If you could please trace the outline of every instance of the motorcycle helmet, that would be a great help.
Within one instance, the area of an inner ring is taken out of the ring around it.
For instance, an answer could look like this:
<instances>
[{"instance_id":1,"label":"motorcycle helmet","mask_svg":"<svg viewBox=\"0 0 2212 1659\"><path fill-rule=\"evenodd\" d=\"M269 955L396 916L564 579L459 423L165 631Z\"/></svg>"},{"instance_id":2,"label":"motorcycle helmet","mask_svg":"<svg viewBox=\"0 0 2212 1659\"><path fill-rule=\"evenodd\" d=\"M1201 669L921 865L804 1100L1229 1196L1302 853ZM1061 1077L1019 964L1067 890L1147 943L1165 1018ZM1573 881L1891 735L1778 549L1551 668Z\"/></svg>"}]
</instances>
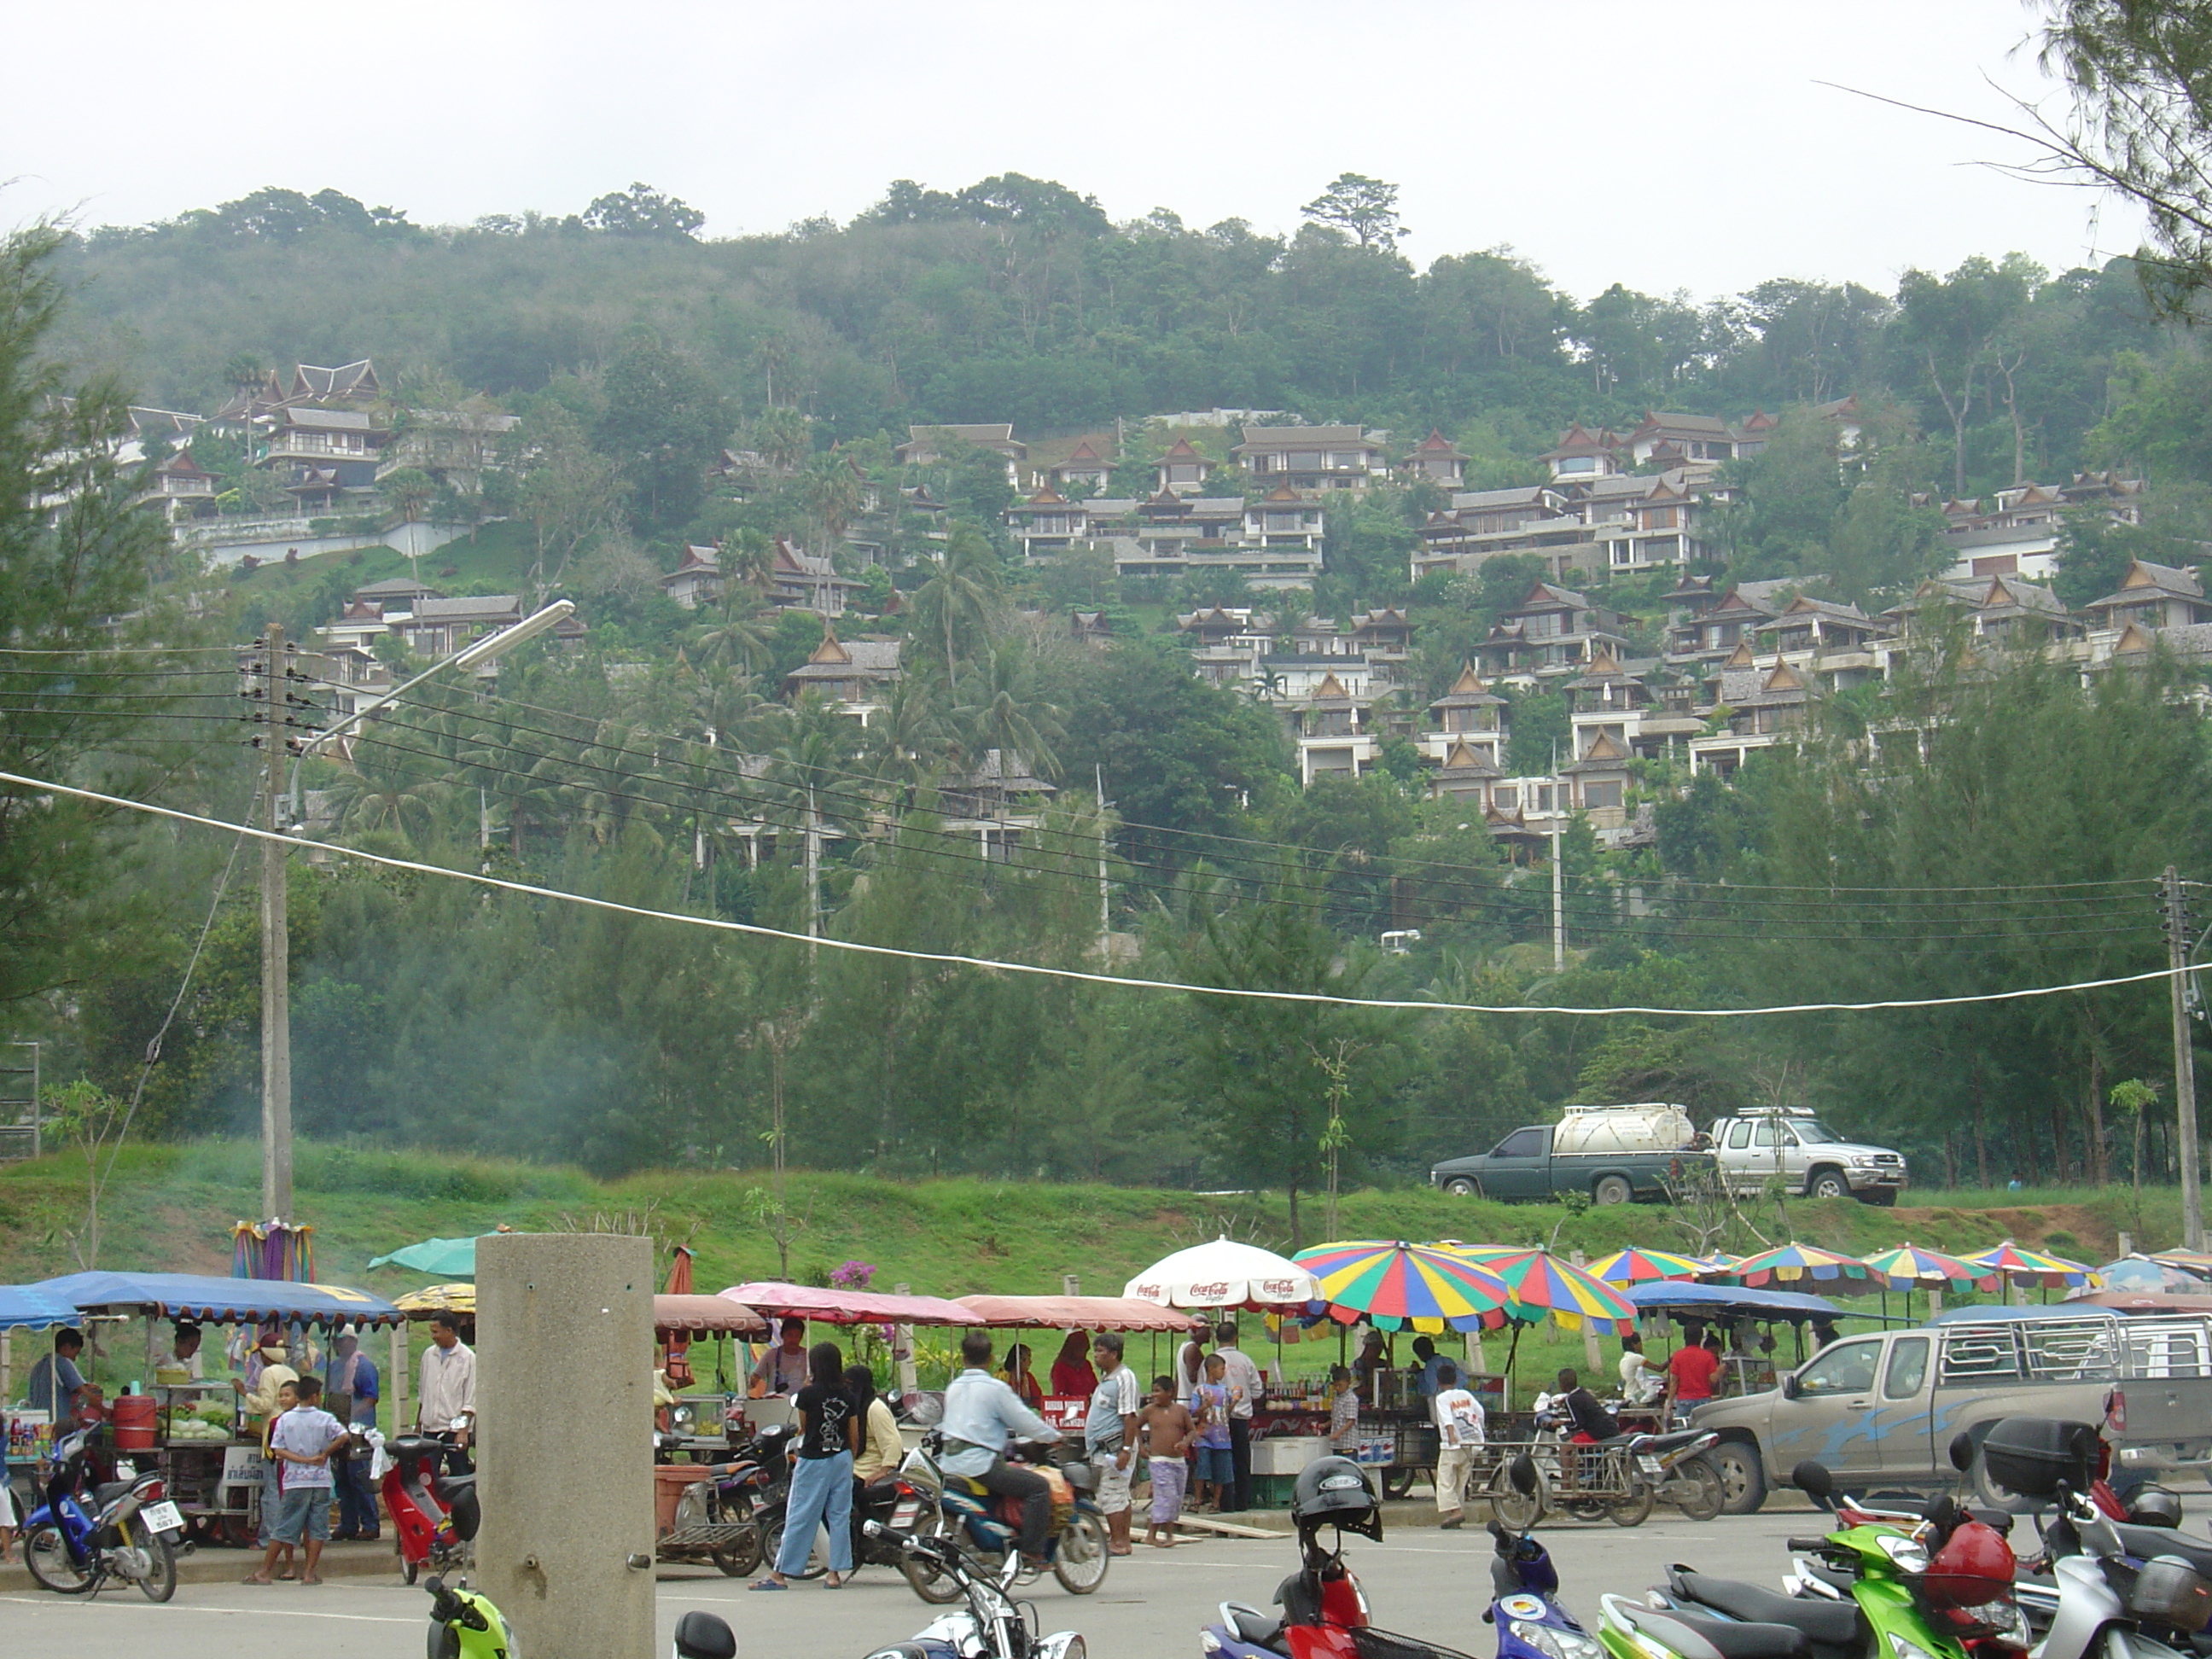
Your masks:
<instances>
[{"instance_id":1,"label":"motorcycle helmet","mask_svg":"<svg viewBox=\"0 0 2212 1659\"><path fill-rule=\"evenodd\" d=\"M1381 1542L1382 1536L1379 1508L1375 1491L1365 1473L1347 1458L1330 1455L1316 1461L1299 1474L1295 1486L1291 1512L1295 1524L1303 1531L1329 1523Z\"/></svg>"},{"instance_id":2,"label":"motorcycle helmet","mask_svg":"<svg viewBox=\"0 0 2212 1659\"><path fill-rule=\"evenodd\" d=\"M2182 1522L2182 1503L2178 1494L2162 1486L2146 1486L2136 1492L2127 1502L2128 1521L2136 1525L2179 1528Z\"/></svg>"},{"instance_id":3,"label":"motorcycle helmet","mask_svg":"<svg viewBox=\"0 0 2212 1659\"><path fill-rule=\"evenodd\" d=\"M1980 1607L2011 1592L2016 1565L2014 1553L2002 1536L1982 1522L1969 1521L1955 1527L1931 1559L1920 1586L1930 1605L1944 1607Z\"/></svg>"}]
</instances>

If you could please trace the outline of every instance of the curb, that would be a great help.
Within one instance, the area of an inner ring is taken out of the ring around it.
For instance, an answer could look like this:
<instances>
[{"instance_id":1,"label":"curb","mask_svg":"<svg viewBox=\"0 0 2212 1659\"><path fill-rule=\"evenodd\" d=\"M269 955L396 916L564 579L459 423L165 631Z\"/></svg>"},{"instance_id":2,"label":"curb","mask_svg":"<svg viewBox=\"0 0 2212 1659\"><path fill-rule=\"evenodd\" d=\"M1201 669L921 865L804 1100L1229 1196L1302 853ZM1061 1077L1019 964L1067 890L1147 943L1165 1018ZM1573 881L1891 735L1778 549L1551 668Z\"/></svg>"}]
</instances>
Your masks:
<instances>
[{"instance_id":1,"label":"curb","mask_svg":"<svg viewBox=\"0 0 2212 1659\"><path fill-rule=\"evenodd\" d=\"M325 1547L319 1568L325 1577L359 1578L388 1575L395 1586L402 1583L397 1553L388 1537L385 1541L371 1543L334 1543ZM177 1560L177 1577L179 1584L234 1583L258 1565L259 1552L200 1545ZM21 1560L19 1550L15 1559L0 1567L0 1594L42 1593ZM103 1595L131 1588L125 1581L112 1581Z\"/></svg>"}]
</instances>

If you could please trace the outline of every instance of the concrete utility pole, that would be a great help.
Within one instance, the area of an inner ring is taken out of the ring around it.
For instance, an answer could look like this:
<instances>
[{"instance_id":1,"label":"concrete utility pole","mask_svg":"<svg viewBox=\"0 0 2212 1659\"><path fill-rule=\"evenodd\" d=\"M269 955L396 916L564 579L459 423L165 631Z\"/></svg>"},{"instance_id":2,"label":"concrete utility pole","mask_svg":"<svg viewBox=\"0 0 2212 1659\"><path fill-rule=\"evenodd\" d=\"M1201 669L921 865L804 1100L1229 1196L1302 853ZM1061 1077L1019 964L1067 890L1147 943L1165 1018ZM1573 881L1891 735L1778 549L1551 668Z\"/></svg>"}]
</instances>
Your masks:
<instances>
[{"instance_id":1,"label":"concrete utility pole","mask_svg":"<svg viewBox=\"0 0 2212 1659\"><path fill-rule=\"evenodd\" d=\"M292 1206L292 1107L289 1009L288 848L282 842L264 842L260 897L261 915L262 1202L259 1220L289 1220ZM285 830L283 787L289 748L286 715L289 678L282 626L271 622L264 637L264 789L268 828Z\"/></svg>"},{"instance_id":2,"label":"concrete utility pole","mask_svg":"<svg viewBox=\"0 0 2212 1659\"><path fill-rule=\"evenodd\" d=\"M816 809L814 789L811 784L807 787L805 841L805 875L806 891L806 933L810 940L818 938L820 911L818 889L820 842L820 828ZM814 962L815 947L810 944L809 957L810 970Z\"/></svg>"},{"instance_id":3,"label":"concrete utility pole","mask_svg":"<svg viewBox=\"0 0 2212 1659\"><path fill-rule=\"evenodd\" d=\"M2204 1249L2199 1159L2189 977L2190 925L2183 885L2176 867L2169 865L2163 873L2164 923L2169 953L2169 987L2173 1048L2177 1122L2177 1156L2180 1167L2184 1246L2191 1251Z\"/></svg>"},{"instance_id":4,"label":"concrete utility pole","mask_svg":"<svg viewBox=\"0 0 2212 1659\"><path fill-rule=\"evenodd\" d=\"M1099 907L1099 950L1102 962L1110 965L1110 912L1108 858L1107 815L1109 804L1104 799L1103 784L1103 766L1094 765L1095 793L1099 816L1099 843L1097 869Z\"/></svg>"},{"instance_id":5,"label":"concrete utility pole","mask_svg":"<svg viewBox=\"0 0 2212 1659\"><path fill-rule=\"evenodd\" d=\"M1556 744L1553 750L1551 862L1553 944L1553 964L1554 973L1563 972L1565 965L1565 928L1563 896L1563 846L1565 811Z\"/></svg>"}]
</instances>

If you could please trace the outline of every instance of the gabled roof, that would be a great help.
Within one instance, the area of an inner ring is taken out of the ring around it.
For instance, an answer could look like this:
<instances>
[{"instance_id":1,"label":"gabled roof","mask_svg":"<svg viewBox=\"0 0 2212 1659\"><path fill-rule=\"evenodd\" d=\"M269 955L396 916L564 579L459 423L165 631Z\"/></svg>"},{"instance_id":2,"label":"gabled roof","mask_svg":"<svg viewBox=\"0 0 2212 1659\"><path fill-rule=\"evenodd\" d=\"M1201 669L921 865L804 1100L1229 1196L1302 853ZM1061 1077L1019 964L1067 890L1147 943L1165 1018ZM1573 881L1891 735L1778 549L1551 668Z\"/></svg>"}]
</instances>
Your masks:
<instances>
[{"instance_id":1,"label":"gabled roof","mask_svg":"<svg viewBox=\"0 0 2212 1659\"><path fill-rule=\"evenodd\" d=\"M1637 441L1662 434L1705 441L1728 441L1733 436L1725 422L1715 417L1676 412L1655 412L1646 409L1638 427L1629 434L1631 441Z\"/></svg>"},{"instance_id":2,"label":"gabled roof","mask_svg":"<svg viewBox=\"0 0 2212 1659\"><path fill-rule=\"evenodd\" d=\"M1098 465L1105 465L1106 459L1093 448L1088 439L1079 441L1077 447L1061 465L1065 467L1072 467L1079 463L1088 462Z\"/></svg>"},{"instance_id":3,"label":"gabled roof","mask_svg":"<svg viewBox=\"0 0 2212 1659\"><path fill-rule=\"evenodd\" d=\"M2124 626L2113 647L2113 655L2147 653L2152 649L2152 642L2148 635L2131 621Z\"/></svg>"},{"instance_id":4,"label":"gabled roof","mask_svg":"<svg viewBox=\"0 0 2212 1659\"><path fill-rule=\"evenodd\" d=\"M1733 653L1721 665L1726 669L1747 669L1755 667L1756 664L1747 641L1739 641Z\"/></svg>"},{"instance_id":5,"label":"gabled roof","mask_svg":"<svg viewBox=\"0 0 2212 1659\"><path fill-rule=\"evenodd\" d=\"M1778 659L1760 689L1765 692L1804 690L1804 684L1785 661Z\"/></svg>"},{"instance_id":6,"label":"gabled roof","mask_svg":"<svg viewBox=\"0 0 2212 1659\"><path fill-rule=\"evenodd\" d=\"M1603 769L1617 769L1631 757L1629 751L1606 730L1600 729L1588 749L1579 759L1561 770L1570 773Z\"/></svg>"},{"instance_id":7,"label":"gabled roof","mask_svg":"<svg viewBox=\"0 0 2212 1659\"><path fill-rule=\"evenodd\" d=\"M849 653L840 642L834 629L825 620L822 639L805 660L810 664L849 664L852 659Z\"/></svg>"},{"instance_id":8,"label":"gabled roof","mask_svg":"<svg viewBox=\"0 0 2212 1659\"><path fill-rule=\"evenodd\" d=\"M1448 692L1443 696L1434 700L1429 706L1432 710L1450 707L1464 707L1502 704L1503 700L1487 690L1471 663L1467 663Z\"/></svg>"},{"instance_id":9,"label":"gabled roof","mask_svg":"<svg viewBox=\"0 0 2212 1659\"><path fill-rule=\"evenodd\" d=\"M1314 447L1333 447L1352 445L1375 448L1362 427L1356 425L1274 427L1247 426L1241 428L1243 441L1238 452Z\"/></svg>"},{"instance_id":10,"label":"gabled roof","mask_svg":"<svg viewBox=\"0 0 2212 1659\"><path fill-rule=\"evenodd\" d=\"M1285 483L1279 485L1262 498L1263 502L1275 504L1294 504L1303 506L1309 505L1305 497L1288 483Z\"/></svg>"},{"instance_id":11,"label":"gabled roof","mask_svg":"<svg viewBox=\"0 0 2212 1659\"><path fill-rule=\"evenodd\" d=\"M1461 776L1500 776L1496 768L1462 738L1455 738L1445 755L1440 770L1443 773Z\"/></svg>"},{"instance_id":12,"label":"gabled roof","mask_svg":"<svg viewBox=\"0 0 2212 1659\"><path fill-rule=\"evenodd\" d=\"M1313 694L1313 701L1331 700L1349 700L1349 694L1332 671L1324 673L1323 678Z\"/></svg>"},{"instance_id":13,"label":"gabled roof","mask_svg":"<svg viewBox=\"0 0 2212 1659\"><path fill-rule=\"evenodd\" d=\"M1021 504L1024 507L1047 507L1069 505L1068 501L1047 483Z\"/></svg>"},{"instance_id":14,"label":"gabled roof","mask_svg":"<svg viewBox=\"0 0 2212 1659\"><path fill-rule=\"evenodd\" d=\"M380 386L370 360L366 359L332 368L296 364L290 397L296 398L372 398L380 395Z\"/></svg>"},{"instance_id":15,"label":"gabled roof","mask_svg":"<svg viewBox=\"0 0 2212 1659\"><path fill-rule=\"evenodd\" d=\"M1189 444L1186 438L1178 435L1174 444L1160 457L1161 462L1193 462L1202 465L1209 464L1204 455Z\"/></svg>"},{"instance_id":16,"label":"gabled roof","mask_svg":"<svg viewBox=\"0 0 2212 1659\"><path fill-rule=\"evenodd\" d=\"M1512 608L1513 612L1565 608L1575 609L1586 607L1589 602L1584 595L1540 580L1534 584L1519 605Z\"/></svg>"},{"instance_id":17,"label":"gabled roof","mask_svg":"<svg viewBox=\"0 0 2212 1659\"><path fill-rule=\"evenodd\" d=\"M1577 420L1561 435L1553 449L1536 458L1540 461L1610 452L1620 447L1620 441L1616 434L1602 428L1593 432Z\"/></svg>"},{"instance_id":18,"label":"gabled roof","mask_svg":"<svg viewBox=\"0 0 2212 1659\"><path fill-rule=\"evenodd\" d=\"M439 622L494 621L520 616L518 595L489 595L447 599L428 598L418 599L411 608L416 623Z\"/></svg>"},{"instance_id":19,"label":"gabled roof","mask_svg":"<svg viewBox=\"0 0 2212 1659\"><path fill-rule=\"evenodd\" d=\"M1439 428L1432 427L1431 433L1413 449L1413 455L1417 458L1430 458L1466 459L1469 458L1450 441L1443 437Z\"/></svg>"}]
</instances>

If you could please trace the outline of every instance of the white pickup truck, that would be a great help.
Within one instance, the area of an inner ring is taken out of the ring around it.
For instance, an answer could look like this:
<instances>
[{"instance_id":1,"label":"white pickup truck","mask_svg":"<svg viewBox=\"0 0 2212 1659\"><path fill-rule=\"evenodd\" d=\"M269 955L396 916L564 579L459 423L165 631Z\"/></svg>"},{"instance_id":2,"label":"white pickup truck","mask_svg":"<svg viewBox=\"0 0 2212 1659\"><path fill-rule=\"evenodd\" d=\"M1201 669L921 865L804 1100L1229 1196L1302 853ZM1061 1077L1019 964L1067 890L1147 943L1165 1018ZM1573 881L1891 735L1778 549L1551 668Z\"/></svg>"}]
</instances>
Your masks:
<instances>
[{"instance_id":1,"label":"white pickup truck","mask_svg":"<svg viewBox=\"0 0 2212 1659\"><path fill-rule=\"evenodd\" d=\"M1770 1181L1778 1181L1785 1191L1809 1197L1855 1197L1878 1206L1893 1205L1908 1176L1904 1156L1889 1148L1848 1141L1828 1128L1810 1109L1775 1108L1717 1120L1709 1133L1713 1157L1733 1191L1754 1194Z\"/></svg>"}]
</instances>

